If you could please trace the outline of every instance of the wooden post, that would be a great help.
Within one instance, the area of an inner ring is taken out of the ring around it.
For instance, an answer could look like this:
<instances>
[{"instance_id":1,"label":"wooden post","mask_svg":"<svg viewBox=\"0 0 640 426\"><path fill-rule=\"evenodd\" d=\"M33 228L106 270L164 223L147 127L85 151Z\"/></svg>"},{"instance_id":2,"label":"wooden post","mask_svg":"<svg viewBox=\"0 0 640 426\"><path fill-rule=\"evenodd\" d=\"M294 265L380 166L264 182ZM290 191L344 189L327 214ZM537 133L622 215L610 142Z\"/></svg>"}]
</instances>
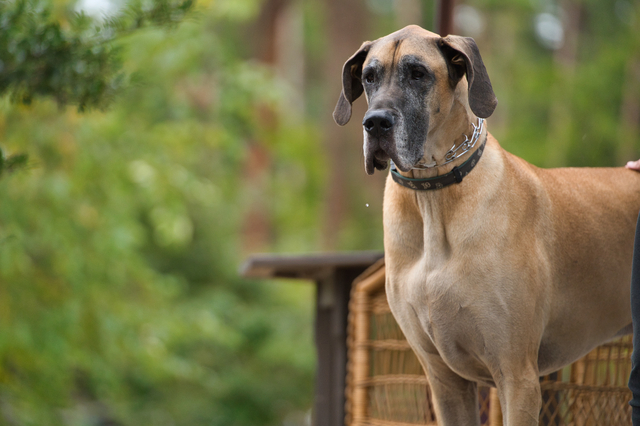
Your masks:
<instances>
[{"instance_id":1,"label":"wooden post","mask_svg":"<svg viewBox=\"0 0 640 426\"><path fill-rule=\"evenodd\" d=\"M313 416L313 426L339 426L344 424L345 414L345 397L347 349L346 345L348 306L352 282L365 268L337 268L331 277L316 282L318 288L315 332L318 357L318 365L316 387L316 398Z\"/></svg>"},{"instance_id":2,"label":"wooden post","mask_svg":"<svg viewBox=\"0 0 640 426\"><path fill-rule=\"evenodd\" d=\"M503 424L502 412L497 390L496 388L490 388L490 405L489 422L489 426L502 426Z\"/></svg>"},{"instance_id":3,"label":"wooden post","mask_svg":"<svg viewBox=\"0 0 640 426\"><path fill-rule=\"evenodd\" d=\"M370 326L370 308L366 306L367 302L366 294L361 291L354 294L354 304L358 307L356 317L354 318L355 326L354 330L353 355L353 366L352 377L353 395L351 411L352 411L351 426L357 426L361 425L367 416L368 400L368 388L361 383L369 376L370 361L369 348L365 345L369 338Z\"/></svg>"}]
</instances>

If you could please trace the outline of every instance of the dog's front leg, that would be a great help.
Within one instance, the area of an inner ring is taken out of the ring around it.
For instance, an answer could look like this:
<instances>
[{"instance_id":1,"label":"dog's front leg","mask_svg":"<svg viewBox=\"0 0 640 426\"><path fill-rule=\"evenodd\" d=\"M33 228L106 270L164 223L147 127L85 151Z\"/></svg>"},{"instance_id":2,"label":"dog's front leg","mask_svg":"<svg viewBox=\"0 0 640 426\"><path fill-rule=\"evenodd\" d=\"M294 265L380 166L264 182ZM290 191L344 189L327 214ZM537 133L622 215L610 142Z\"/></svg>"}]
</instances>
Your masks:
<instances>
[{"instance_id":1,"label":"dog's front leg","mask_svg":"<svg viewBox=\"0 0 640 426\"><path fill-rule=\"evenodd\" d=\"M496 384L501 405L503 416L505 426L537 426L539 423L539 416L541 405L541 392L538 375L537 368L532 367L528 369L503 369L500 377L494 377Z\"/></svg>"},{"instance_id":2,"label":"dog's front leg","mask_svg":"<svg viewBox=\"0 0 640 426\"><path fill-rule=\"evenodd\" d=\"M439 355L431 354L427 356L427 375L432 393L433 401L435 408L437 421L439 426L480 426L480 421L478 407L477 384L462 378L451 370L443 361Z\"/></svg>"}]
</instances>

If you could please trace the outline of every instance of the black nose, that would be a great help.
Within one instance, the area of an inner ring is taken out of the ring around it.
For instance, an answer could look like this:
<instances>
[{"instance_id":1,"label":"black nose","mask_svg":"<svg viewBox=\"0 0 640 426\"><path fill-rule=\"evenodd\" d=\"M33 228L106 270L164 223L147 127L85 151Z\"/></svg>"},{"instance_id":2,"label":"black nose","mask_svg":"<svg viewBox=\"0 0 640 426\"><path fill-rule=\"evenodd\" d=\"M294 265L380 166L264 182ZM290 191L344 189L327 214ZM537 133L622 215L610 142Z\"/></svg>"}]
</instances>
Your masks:
<instances>
[{"instance_id":1,"label":"black nose","mask_svg":"<svg viewBox=\"0 0 640 426\"><path fill-rule=\"evenodd\" d=\"M391 130L395 122L394 116L388 110L371 110L366 113L363 121L363 125L366 131L373 136L378 136Z\"/></svg>"}]
</instances>

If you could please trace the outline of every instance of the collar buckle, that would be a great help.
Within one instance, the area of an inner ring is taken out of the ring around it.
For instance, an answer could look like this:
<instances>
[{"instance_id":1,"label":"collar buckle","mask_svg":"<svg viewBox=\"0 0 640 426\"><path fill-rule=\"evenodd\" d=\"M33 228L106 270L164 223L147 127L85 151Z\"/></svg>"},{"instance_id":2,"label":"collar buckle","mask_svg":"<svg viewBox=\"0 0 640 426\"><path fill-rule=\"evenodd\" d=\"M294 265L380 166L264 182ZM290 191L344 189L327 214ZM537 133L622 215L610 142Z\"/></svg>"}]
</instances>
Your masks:
<instances>
[{"instance_id":1,"label":"collar buckle","mask_svg":"<svg viewBox=\"0 0 640 426\"><path fill-rule=\"evenodd\" d=\"M458 183L462 182L463 177L458 167L456 165L452 170L455 180L456 183Z\"/></svg>"}]
</instances>

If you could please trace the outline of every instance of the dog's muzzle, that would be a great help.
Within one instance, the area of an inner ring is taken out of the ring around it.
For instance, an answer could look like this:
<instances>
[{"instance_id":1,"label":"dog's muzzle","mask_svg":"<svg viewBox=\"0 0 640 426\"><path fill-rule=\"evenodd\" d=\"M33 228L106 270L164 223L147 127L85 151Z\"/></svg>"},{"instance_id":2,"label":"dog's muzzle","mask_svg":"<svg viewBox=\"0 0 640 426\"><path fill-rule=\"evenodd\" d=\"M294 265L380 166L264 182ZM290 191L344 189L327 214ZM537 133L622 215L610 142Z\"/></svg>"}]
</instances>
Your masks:
<instances>
[{"instance_id":1,"label":"dog's muzzle","mask_svg":"<svg viewBox=\"0 0 640 426\"><path fill-rule=\"evenodd\" d=\"M368 174L373 174L374 170L383 170L387 168L387 163L394 148L393 144L396 119L394 115L388 110L384 109L371 110L366 113L362 123L367 136L365 140L365 169Z\"/></svg>"}]
</instances>

